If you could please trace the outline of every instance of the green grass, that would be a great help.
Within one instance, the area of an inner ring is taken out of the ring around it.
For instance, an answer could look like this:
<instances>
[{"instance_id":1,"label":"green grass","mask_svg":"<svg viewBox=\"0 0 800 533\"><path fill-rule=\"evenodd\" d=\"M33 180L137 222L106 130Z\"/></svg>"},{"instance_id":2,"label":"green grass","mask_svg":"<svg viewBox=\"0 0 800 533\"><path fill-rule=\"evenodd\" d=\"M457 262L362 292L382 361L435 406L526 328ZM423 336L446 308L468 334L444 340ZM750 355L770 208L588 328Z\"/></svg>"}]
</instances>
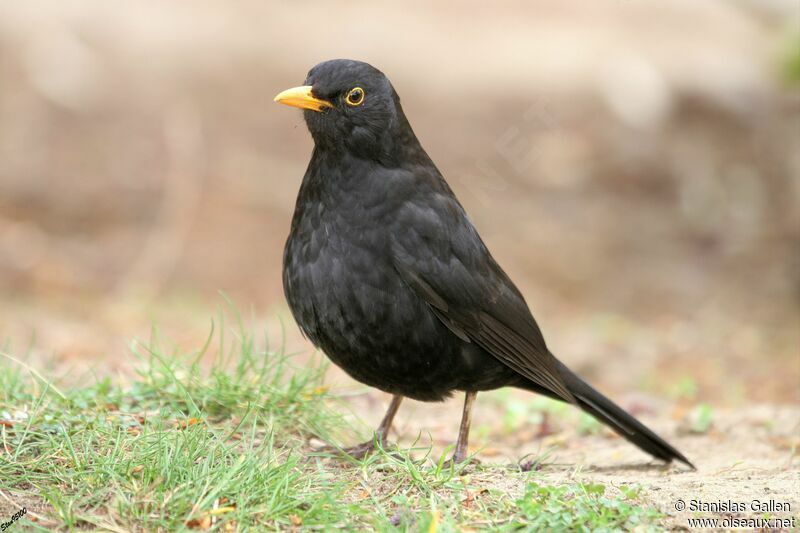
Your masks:
<instances>
[{"instance_id":1,"label":"green grass","mask_svg":"<svg viewBox=\"0 0 800 533\"><path fill-rule=\"evenodd\" d=\"M204 347L192 355L167 354L157 341L136 350L140 365L137 375L127 379L74 379L55 384L20 361L0 356L0 523L25 506L29 513L8 529L94 529L120 531L207 529L222 531L300 528L327 530L339 528L387 531L457 531L463 529L612 529L657 523L658 513L640 503L637 490L630 489L608 496L601 485L540 486L535 473L497 466L446 467L443 457L434 457L428 448L378 453L362 461L341 461L308 448L310 436L333 443L354 442L358 436L353 422L339 415L347 409L323 387L324 364L319 358L295 367L290 356L261 347L241 327L233 338L211 334Z\"/></svg>"}]
</instances>

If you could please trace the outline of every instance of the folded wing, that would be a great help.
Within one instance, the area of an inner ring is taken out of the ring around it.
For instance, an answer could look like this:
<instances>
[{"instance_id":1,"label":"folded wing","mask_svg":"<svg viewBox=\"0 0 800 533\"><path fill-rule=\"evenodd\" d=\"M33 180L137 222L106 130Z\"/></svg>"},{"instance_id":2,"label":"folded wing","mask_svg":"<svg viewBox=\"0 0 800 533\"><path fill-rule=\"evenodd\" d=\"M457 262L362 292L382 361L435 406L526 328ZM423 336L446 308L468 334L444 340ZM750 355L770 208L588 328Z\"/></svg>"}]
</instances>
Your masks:
<instances>
[{"instance_id":1,"label":"folded wing","mask_svg":"<svg viewBox=\"0 0 800 533\"><path fill-rule=\"evenodd\" d=\"M558 370L555 358L548 351L543 337L522 295L492 257L455 197L443 192L416 196L414 202L406 202L397 212L397 230L392 233L391 245L394 267L407 285L423 299L443 324L463 340L477 344L508 367L567 402L576 403Z\"/></svg>"}]
</instances>

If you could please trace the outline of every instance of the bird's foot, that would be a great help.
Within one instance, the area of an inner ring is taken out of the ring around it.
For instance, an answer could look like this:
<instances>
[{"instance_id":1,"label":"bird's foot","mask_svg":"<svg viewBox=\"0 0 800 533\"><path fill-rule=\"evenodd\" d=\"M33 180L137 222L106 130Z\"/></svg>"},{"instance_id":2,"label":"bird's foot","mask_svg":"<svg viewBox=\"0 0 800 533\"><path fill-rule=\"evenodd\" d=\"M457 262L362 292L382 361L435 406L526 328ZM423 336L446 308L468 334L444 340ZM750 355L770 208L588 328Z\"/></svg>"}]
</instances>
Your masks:
<instances>
[{"instance_id":1,"label":"bird's foot","mask_svg":"<svg viewBox=\"0 0 800 533\"><path fill-rule=\"evenodd\" d=\"M459 467L465 467L469 465L479 465L482 463L475 457L469 457L466 453L462 454L455 453L451 458L443 463L443 468L448 469Z\"/></svg>"},{"instance_id":2,"label":"bird's foot","mask_svg":"<svg viewBox=\"0 0 800 533\"><path fill-rule=\"evenodd\" d=\"M332 446L326 446L318 451L335 455L346 456L359 460L363 459L378 449L378 445L385 450L389 443L385 440L380 441L373 439L356 445L344 448L340 448Z\"/></svg>"},{"instance_id":3,"label":"bird's foot","mask_svg":"<svg viewBox=\"0 0 800 533\"><path fill-rule=\"evenodd\" d=\"M342 450L346 455L359 460L364 458L377 450L379 443L381 448L386 448L387 441L379 442L374 439L349 447L345 448Z\"/></svg>"}]
</instances>

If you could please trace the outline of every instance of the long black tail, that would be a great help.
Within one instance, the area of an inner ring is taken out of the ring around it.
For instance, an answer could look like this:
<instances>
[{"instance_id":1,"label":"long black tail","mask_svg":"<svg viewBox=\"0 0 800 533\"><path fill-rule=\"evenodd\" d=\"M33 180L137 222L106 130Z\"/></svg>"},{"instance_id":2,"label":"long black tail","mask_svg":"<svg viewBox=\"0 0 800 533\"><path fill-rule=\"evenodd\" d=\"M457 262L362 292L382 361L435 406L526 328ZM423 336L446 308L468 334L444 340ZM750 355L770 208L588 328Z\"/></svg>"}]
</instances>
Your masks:
<instances>
[{"instance_id":1,"label":"long black tail","mask_svg":"<svg viewBox=\"0 0 800 533\"><path fill-rule=\"evenodd\" d=\"M571 371L562 363L558 362L558 369L562 376L565 383L576 399L580 407L599 421L607 425L621 436L653 456L666 462L677 460L695 469L694 465L680 452L624 410L589 385ZM526 383L524 387L557 399L554 395L542 390L538 385Z\"/></svg>"}]
</instances>

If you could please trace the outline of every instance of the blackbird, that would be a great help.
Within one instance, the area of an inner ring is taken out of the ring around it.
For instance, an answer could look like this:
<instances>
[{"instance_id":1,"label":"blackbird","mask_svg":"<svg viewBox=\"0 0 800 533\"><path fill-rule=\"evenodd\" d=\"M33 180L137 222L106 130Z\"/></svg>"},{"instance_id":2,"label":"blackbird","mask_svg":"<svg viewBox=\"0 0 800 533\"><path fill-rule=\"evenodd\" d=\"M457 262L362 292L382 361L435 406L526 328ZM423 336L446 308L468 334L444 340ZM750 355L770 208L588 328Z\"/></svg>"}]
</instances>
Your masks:
<instances>
[{"instance_id":1,"label":"blackbird","mask_svg":"<svg viewBox=\"0 0 800 533\"><path fill-rule=\"evenodd\" d=\"M457 390L466 392L460 430L452 461L459 464L467 458L471 408L478 392L511 385L576 405L652 456L668 463L674 459L693 467L684 455L568 369L552 355L520 291L493 258L459 201L416 137L402 109L398 94L384 73L364 62L340 59L323 62L311 68L303 85L279 93L274 101L304 109L304 118L315 145L300 188L284 254L283 279L285 294L294 317L305 336L354 379L394 395L373 440L347 450L352 456L363 457L378 443L383 445L403 397L424 401L441 401Z\"/></svg>"}]
</instances>

